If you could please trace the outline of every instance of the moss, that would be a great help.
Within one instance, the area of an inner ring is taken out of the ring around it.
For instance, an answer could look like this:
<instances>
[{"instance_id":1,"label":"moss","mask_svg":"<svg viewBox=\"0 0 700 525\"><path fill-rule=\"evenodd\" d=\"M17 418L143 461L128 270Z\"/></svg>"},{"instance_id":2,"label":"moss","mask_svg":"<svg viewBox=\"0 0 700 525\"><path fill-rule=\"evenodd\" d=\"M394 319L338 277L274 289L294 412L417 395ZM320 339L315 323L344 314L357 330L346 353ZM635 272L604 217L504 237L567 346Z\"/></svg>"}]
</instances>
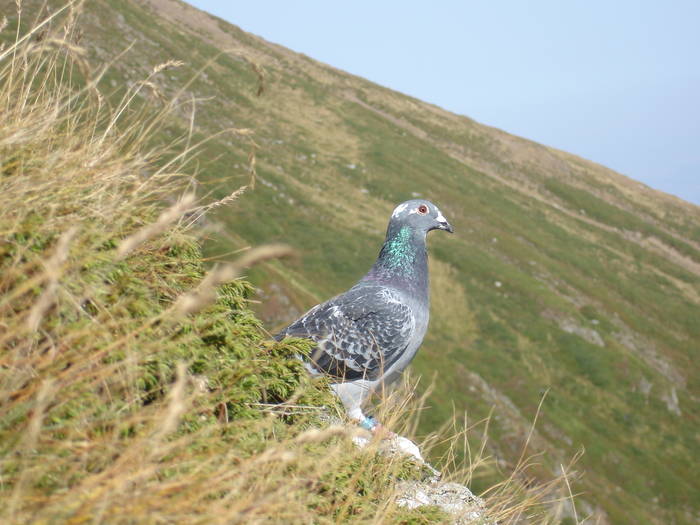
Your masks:
<instances>
[{"instance_id":1,"label":"moss","mask_svg":"<svg viewBox=\"0 0 700 525\"><path fill-rule=\"evenodd\" d=\"M446 523L450 522L450 516L437 506L431 505L427 505L412 509L401 509L392 515L392 522L403 525L424 525L434 523Z\"/></svg>"}]
</instances>

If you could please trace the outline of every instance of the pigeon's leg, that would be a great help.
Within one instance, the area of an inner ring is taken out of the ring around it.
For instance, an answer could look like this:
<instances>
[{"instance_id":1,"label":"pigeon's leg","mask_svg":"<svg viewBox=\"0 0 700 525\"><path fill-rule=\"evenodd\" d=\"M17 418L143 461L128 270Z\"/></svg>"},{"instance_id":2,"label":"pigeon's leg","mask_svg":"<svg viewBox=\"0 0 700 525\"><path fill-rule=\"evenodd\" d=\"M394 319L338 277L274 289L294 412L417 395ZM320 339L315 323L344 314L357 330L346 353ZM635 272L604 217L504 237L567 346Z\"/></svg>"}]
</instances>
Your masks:
<instances>
[{"instance_id":1,"label":"pigeon's leg","mask_svg":"<svg viewBox=\"0 0 700 525\"><path fill-rule=\"evenodd\" d=\"M371 390L371 385L370 381L358 380L356 381L331 384L331 387L343 404L347 412L349 418L365 429L373 431L380 425L374 418L365 416L361 408L364 401L368 396Z\"/></svg>"}]
</instances>

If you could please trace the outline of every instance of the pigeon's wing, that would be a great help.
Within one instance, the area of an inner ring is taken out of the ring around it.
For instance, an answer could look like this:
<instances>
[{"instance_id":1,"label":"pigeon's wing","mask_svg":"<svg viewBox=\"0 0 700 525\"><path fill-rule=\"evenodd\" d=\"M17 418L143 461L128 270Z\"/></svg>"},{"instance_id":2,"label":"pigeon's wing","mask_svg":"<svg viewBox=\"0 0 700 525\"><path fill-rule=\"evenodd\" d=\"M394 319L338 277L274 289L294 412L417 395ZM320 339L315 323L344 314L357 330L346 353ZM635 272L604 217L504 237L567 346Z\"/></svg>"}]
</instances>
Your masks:
<instances>
[{"instance_id":1,"label":"pigeon's wing","mask_svg":"<svg viewBox=\"0 0 700 525\"><path fill-rule=\"evenodd\" d=\"M402 355L415 331L415 319L411 308L402 302L397 292L386 288L366 286L352 289L348 292L315 307L281 333L277 337L291 336L313 339L317 344L310 357L313 367L324 373L344 380L367 379L373 380L379 377Z\"/></svg>"}]
</instances>

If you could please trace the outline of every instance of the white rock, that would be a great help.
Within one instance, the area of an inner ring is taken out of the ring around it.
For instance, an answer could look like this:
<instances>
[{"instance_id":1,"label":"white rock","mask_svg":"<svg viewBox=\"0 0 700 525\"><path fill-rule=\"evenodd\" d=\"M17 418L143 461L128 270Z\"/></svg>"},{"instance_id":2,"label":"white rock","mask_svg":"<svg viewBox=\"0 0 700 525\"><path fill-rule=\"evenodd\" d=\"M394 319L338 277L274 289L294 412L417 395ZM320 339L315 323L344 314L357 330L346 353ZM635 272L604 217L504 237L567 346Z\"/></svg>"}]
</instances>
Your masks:
<instances>
[{"instance_id":1,"label":"white rock","mask_svg":"<svg viewBox=\"0 0 700 525\"><path fill-rule=\"evenodd\" d=\"M447 482L431 482L407 481L399 485L399 495L396 501L399 506L412 509L427 505L435 505L452 516L451 523L462 525L478 523L485 525L494 523L485 517L485 505L482 499L476 496L465 486L457 483Z\"/></svg>"},{"instance_id":2,"label":"white rock","mask_svg":"<svg viewBox=\"0 0 700 525\"><path fill-rule=\"evenodd\" d=\"M413 458L422 465L433 472L433 476L423 481L404 481L397 485L397 506L413 509L423 506L434 505L451 515L450 523L457 525L472 525L478 523L482 525L495 525L485 515L485 505L482 499L476 496L465 486L458 483L440 481L440 473L424 460L417 445L407 438L397 435L392 436L379 442L378 451L384 454L404 454ZM360 448L365 448L372 443L372 436L368 432L367 435L357 435L352 438L352 442Z\"/></svg>"},{"instance_id":3,"label":"white rock","mask_svg":"<svg viewBox=\"0 0 700 525\"><path fill-rule=\"evenodd\" d=\"M404 437L396 435L391 439L394 450L413 457L421 463L425 463L423 458L417 445L410 440Z\"/></svg>"},{"instance_id":4,"label":"white rock","mask_svg":"<svg viewBox=\"0 0 700 525\"><path fill-rule=\"evenodd\" d=\"M360 436L355 436L352 438L352 442L359 448L364 448L370 443L370 439Z\"/></svg>"}]
</instances>

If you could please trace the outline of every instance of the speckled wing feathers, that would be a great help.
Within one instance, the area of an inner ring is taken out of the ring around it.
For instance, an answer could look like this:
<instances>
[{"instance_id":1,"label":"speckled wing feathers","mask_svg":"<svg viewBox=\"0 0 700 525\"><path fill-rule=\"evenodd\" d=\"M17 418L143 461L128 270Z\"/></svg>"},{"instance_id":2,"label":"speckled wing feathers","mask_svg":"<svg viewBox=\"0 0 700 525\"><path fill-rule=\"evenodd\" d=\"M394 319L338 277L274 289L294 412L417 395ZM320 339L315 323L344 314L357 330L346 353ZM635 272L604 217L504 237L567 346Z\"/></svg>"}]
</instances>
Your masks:
<instances>
[{"instance_id":1,"label":"speckled wing feathers","mask_svg":"<svg viewBox=\"0 0 700 525\"><path fill-rule=\"evenodd\" d=\"M312 309L278 335L278 339L287 336L310 338L318 344L312 353L311 363L318 371L348 381L359 379L376 380L396 361L407 347L415 330L415 319L410 307L406 305L396 291L381 286L359 286Z\"/></svg>"}]
</instances>

